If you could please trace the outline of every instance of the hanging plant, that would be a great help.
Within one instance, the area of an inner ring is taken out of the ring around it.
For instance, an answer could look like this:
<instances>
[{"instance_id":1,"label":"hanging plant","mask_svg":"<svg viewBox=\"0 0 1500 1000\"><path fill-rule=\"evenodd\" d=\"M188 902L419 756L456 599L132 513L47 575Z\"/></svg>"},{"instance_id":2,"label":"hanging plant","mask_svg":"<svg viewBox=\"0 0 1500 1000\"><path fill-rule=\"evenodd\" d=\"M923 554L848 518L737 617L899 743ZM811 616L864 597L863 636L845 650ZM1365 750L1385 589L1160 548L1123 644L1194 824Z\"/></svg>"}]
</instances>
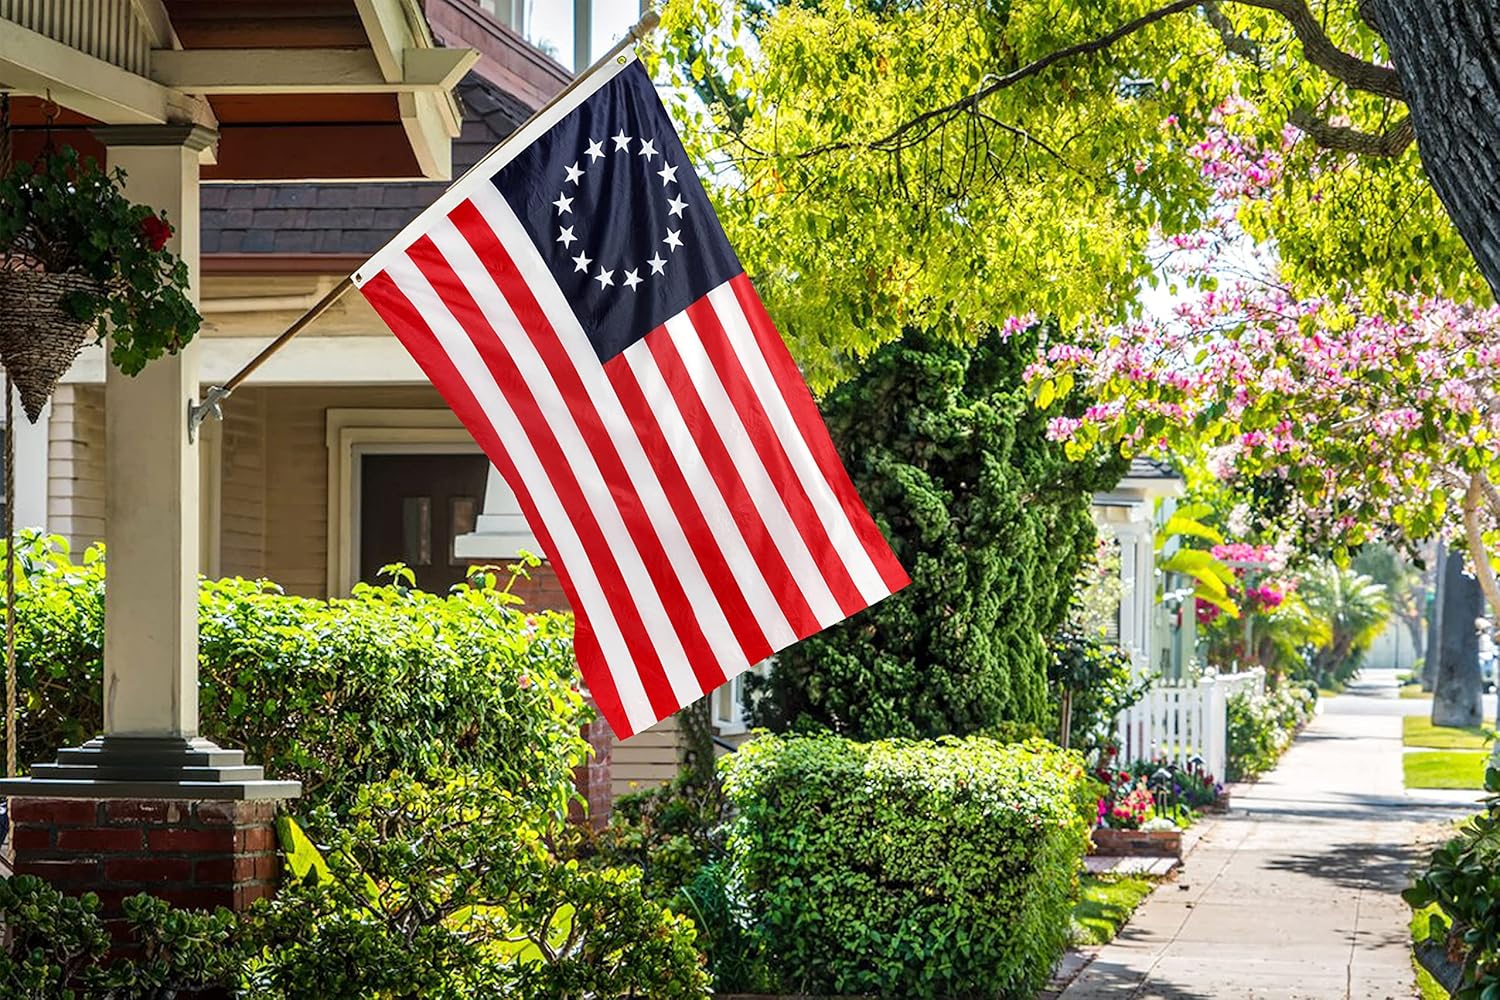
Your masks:
<instances>
[{"instance_id":1,"label":"hanging plant","mask_svg":"<svg viewBox=\"0 0 1500 1000\"><path fill-rule=\"evenodd\" d=\"M122 195L123 171L108 171L67 147L18 165L0 181L0 359L16 384L28 417L33 421L92 333L95 344L111 335L110 361L128 375L137 374L149 360L178 351L196 335L202 321L188 294L188 271L181 259L165 248L173 231L165 216L146 206L131 203Z\"/></svg>"}]
</instances>

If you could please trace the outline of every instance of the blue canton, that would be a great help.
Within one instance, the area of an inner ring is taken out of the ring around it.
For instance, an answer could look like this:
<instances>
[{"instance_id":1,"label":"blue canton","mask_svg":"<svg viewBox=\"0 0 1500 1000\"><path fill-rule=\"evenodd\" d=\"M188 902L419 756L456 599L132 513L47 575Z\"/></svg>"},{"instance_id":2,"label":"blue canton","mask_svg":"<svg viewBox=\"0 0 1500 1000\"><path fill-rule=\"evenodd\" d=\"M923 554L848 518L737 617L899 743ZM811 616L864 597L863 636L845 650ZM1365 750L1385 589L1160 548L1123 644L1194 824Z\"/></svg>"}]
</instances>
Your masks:
<instances>
[{"instance_id":1,"label":"blue canton","mask_svg":"<svg viewBox=\"0 0 1500 1000\"><path fill-rule=\"evenodd\" d=\"M579 319L602 364L742 270L649 77L639 64L633 62L498 172L492 180L521 221Z\"/></svg>"}]
</instances>

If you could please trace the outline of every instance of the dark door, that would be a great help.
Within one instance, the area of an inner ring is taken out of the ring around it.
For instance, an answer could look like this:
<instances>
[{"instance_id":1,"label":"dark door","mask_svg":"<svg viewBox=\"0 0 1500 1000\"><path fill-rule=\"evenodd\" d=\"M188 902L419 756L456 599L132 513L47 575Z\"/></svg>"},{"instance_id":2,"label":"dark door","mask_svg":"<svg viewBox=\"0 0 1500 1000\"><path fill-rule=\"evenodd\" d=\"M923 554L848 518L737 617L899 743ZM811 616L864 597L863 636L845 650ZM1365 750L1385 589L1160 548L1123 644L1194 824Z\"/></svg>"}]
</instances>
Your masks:
<instances>
[{"instance_id":1,"label":"dark door","mask_svg":"<svg viewBox=\"0 0 1500 1000\"><path fill-rule=\"evenodd\" d=\"M380 568L399 561L412 569L419 589L441 594L465 578L465 566L453 558L453 538L471 531L482 508L489 461L481 454L401 455L368 454L361 456L360 529L359 578L366 582L382 582L378 577Z\"/></svg>"}]
</instances>

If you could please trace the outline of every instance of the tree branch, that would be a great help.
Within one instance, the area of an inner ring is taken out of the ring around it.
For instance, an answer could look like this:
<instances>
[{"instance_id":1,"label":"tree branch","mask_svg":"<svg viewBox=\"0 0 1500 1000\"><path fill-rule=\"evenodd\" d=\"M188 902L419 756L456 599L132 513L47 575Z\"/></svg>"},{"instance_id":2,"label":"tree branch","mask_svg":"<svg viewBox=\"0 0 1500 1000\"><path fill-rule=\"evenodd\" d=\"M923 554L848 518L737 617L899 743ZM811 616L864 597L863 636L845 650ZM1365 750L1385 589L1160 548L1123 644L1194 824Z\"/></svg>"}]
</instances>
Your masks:
<instances>
[{"instance_id":1,"label":"tree branch","mask_svg":"<svg viewBox=\"0 0 1500 1000\"><path fill-rule=\"evenodd\" d=\"M1476 578L1486 599L1495 615L1500 618L1500 589L1484 543L1479 514L1480 503L1485 499L1486 487L1491 486L1482 473L1472 473L1463 503L1463 520L1466 539Z\"/></svg>"},{"instance_id":2,"label":"tree branch","mask_svg":"<svg viewBox=\"0 0 1500 1000\"><path fill-rule=\"evenodd\" d=\"M1415 139L1414 129L1409 116L1404 116L1383 133L1369 133L1351 127L1334 125L1304 108L1295 108L1288 114L1288 121L1309 136L1318 146L1331 150L1369 156L1392 158L1401 154Z\"/></svg>"},{"instance_id":3,"label":"tree branch","mask_svg":"<svg viewBox=\"0 0 1500 1000\"><path fill-rule=\"evenodd\" d=\"M1367 62L1338 48L1329 37L1304 0L1232 0L1239 3L1275 12L1287 20L1303 45L1307 60L1354 89L1397 100L1405 100L1399 77L1394 68Z\"/></svg>"}]
</instances>

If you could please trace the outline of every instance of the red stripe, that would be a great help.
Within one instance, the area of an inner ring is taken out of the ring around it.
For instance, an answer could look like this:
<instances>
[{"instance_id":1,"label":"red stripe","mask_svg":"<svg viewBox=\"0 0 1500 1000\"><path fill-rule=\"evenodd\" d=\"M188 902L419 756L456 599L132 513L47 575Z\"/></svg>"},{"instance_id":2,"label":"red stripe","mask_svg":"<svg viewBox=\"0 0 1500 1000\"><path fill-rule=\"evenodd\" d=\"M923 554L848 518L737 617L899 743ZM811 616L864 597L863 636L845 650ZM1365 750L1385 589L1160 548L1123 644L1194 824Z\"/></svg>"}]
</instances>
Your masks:
<instances>
[{"instance_id":1,"label":"red stripe","mask_svg":"<svg viewBox=\"0 0 1500 1000\"><path fill-rule=\"evenodd\" d=\"M786 452L777 430L762 405L732 348L728 337L710 301L704 297L689 305L686 312L730 402L740 419L785 507L846 618L867 606L841 556L834 545Z\"/></svg>"},{"instance_id":2,"label":"red stripe","mask_svg":"<svg viewBox=\"0 0 1500 1000\"><path fill-rule=\"evenodd\" d=\"M675 514L681 523L707 580L749 663L758 662L773 653L772 646L751 609L712 530L693 496L688 483L662 432L656 416L647 402L631 369L625 360L617 358L604 367L622 407L631 420L633 428Z\"/></svg>"},{"instance_id":3,"label":"red stripe","mask_svg":"<svg viewBox=\"0 0 1500 1000\"><path fill-rule=\"evenodd\" d=\"M753 560L761 569L792 629L799 639L819 631L821 627L785 561L775 540L771 537L720 436L717 428L703 404L665 328L660 326L645 337L644 341L677 405L678 409L745 540Z\"/></svg>"},{"instance_id":4,"label":"red stripe","mask_svg":"<svg viewBox=\"0 0 1500 1000\"><path fill-rule=\"evenodd\" d=\"M558 551L520 474L474 396L428 326L404 294L384 271L363 284L361 293L399 339L505 478L545 552L551 555ZM622 740L634 731L621 703L608 664L588 628L576 587L565 565L553 557L552 566L575 614L575 654L586 684L609 725ZM587 635L588 642L580 649L577 636Z\"/></svg>"},{"instance_id":5,"label":"red stripe","mask_svg":"<svg viewBox=\"0 0 1500 1000\"><path fill-rule=\"evenodd\" d=\"M462 203L449 217L495 281L558 389L606 482L614 484L611 494L689 658L689 662L702 691L709 692L725 683L726 677L676 571L638 492L628 486L632 482L600 412L596 409L578 371L547 316L515 266L511 256L472 201Z\"/></svg>"},{"instance_id":6,"label":"red stripe","mask_svg":"<svg viewBox=\"0 0 1500 1000\"><path fill-rule=\"evenodd\" d=\"M681 707L668 680L657 649L607 539L594 516L572 466L535 399L496 332L491 327L465 285L448 264L429 237L423 235L406 252L468 336L515 413L522 430L539 456L556 456L556 461L543 461L543 467L590 560L627 644L656 717L660 719Z\"/></svg>"},{"instance_id":7,"label":"red stripe","mask_svg":"<svg viewBox=\"0 0 1500 1000\"><path fill-rule=\"evenodd\" d=\"M730 281L737 299L789 410L815 460L887 587L893 592L909 584L910 580L860 498L832 442L816 404L792 357L747 276L742 273Z\"/></svg>"}]
</instances>

